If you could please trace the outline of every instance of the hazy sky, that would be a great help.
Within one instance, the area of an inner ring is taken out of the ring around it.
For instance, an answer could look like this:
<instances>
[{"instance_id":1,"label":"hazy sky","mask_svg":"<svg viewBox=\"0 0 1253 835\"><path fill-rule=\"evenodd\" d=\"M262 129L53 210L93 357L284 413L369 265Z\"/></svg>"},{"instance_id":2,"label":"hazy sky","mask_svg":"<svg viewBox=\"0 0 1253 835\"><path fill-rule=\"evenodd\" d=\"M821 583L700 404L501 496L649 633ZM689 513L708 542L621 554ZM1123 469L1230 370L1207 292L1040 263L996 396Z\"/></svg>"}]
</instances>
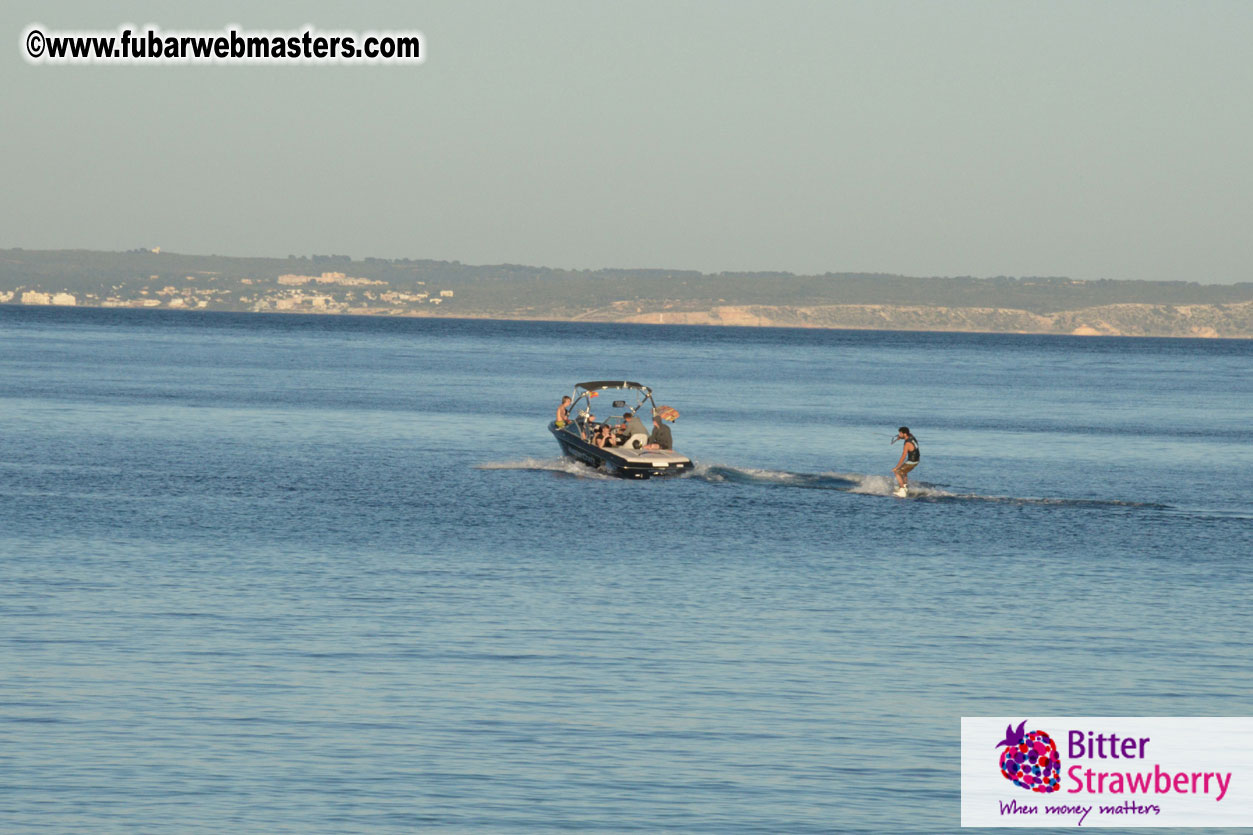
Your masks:
<instances>
[{"instance_id":1,"label":"hazy sky","mask_svg":"<svg viewBox=\"0 0 1253 835\"><path fill-rule=\"evenodd\" d=\"M726 2L515 2L100 3L6 0L0 13L0 247L121 249L156 245L179 252L268 255L331 253L573 267L670 267L705 270L873 271L923 275L1032 275L1216 282L1253 281L1253 2L1005 2ZM428 59L422 66L30 66L21 59L21 34L33 22L52 30L113 29L124 23L175 29L297 29L416 29L425 33Z\"/></svg>"}]
</instances>

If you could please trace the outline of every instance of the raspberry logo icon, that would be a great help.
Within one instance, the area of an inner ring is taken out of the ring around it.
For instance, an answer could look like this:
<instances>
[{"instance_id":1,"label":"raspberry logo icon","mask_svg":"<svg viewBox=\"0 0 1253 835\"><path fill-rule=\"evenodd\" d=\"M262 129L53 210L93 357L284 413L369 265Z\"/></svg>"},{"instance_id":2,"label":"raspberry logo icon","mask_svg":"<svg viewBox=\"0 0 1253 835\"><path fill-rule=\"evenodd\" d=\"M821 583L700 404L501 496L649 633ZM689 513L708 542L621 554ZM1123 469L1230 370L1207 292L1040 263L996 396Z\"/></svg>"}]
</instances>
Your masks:
<instances>
[{"instance_id":1,"label":"raspberry logo icon","mask_svg":"<svg viewBox=\"0 0 1253 835\"><path fill-rule=\"evenodd\" d=\"M1039 793L1052 793L1059 789L1061 765L1057 747L1051 737L1045 731L1035 730L1023 733L1027 723L1025 719L1015 730L1011 725L1007 726L1005 739L997 747L1006 746L1000 755L999 765L1003 776L1015 784L1027 790Z\"/></svg>"}]
</instances>

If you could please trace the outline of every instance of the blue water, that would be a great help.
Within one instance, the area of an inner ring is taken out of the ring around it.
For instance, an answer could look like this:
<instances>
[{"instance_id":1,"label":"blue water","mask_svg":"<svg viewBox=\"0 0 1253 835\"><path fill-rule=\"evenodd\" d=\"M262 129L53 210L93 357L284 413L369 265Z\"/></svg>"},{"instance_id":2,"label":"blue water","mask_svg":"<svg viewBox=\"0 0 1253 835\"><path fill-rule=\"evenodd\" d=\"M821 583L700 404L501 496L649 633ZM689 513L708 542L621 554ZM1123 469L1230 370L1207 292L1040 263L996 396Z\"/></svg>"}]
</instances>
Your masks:
<instances>
[{"instance_id":1,"label":"blue water","mask_svg":"<svg viewBox=\"0 0 1253 835\"><path fill-rule=\"evenodd\" d=\"M252 833L463 831L940 832L958 828L958 740L961 715L1249 715L1253 698L1252 342L553 324L39 309L0 306L0 831ZM561 460L544 424L575 381L619 376L644 381L681 413L674 440L699 466L684 478L624 483ZM896 426L913 428L923 451L915 499L888 496Z\"/></svg>"}]
</instances>

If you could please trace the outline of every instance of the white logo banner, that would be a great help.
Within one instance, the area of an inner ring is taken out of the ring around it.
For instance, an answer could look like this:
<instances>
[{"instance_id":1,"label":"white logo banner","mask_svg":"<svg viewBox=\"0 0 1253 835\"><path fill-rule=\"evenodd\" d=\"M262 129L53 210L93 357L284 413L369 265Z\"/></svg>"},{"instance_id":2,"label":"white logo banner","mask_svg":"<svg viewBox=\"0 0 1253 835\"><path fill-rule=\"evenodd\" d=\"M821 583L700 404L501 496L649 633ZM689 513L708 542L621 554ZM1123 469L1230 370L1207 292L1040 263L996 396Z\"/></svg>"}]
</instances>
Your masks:
<instances>
[{"instance_id":1,"label":"white logo banner","mask_svg":"<svg viewBox=\"0 0 1253 835\"><path fill-rule=\"evenodd\" d=\"M1144 827L1253 827L1253 718L1247 717L963 717L961 721L961 821L963 827L1048 827L1071 826Z\"/></svg>"}]
</instances>

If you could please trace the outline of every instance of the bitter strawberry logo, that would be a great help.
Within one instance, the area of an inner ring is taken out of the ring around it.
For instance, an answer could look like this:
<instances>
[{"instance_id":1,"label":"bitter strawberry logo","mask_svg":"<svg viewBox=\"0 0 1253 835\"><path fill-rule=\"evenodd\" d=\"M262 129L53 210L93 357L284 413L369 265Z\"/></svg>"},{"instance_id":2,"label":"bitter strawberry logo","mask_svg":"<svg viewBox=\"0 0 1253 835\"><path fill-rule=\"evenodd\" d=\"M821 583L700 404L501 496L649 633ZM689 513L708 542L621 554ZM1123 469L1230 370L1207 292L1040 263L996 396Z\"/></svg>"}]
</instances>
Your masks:
<instances>
[{"instance_id":1,"label":"bitter strawberry logo","mask_svg":"<svg viewBox=\"0 0 1253 835\"><path fill-rule=\"evenodd\" d=\"M1043 731L1035 730L1024 733L1026 725L1025 719L1015 730L1010 724L1006 729L1006 737L996 747L1007 746L1000 754L1000 768L1004 777L1022 788L1039 793L1051 793L1059 790L1060 774L1060 760L1057 747L1051 737Z\"/></svg>"}]
</instances>

